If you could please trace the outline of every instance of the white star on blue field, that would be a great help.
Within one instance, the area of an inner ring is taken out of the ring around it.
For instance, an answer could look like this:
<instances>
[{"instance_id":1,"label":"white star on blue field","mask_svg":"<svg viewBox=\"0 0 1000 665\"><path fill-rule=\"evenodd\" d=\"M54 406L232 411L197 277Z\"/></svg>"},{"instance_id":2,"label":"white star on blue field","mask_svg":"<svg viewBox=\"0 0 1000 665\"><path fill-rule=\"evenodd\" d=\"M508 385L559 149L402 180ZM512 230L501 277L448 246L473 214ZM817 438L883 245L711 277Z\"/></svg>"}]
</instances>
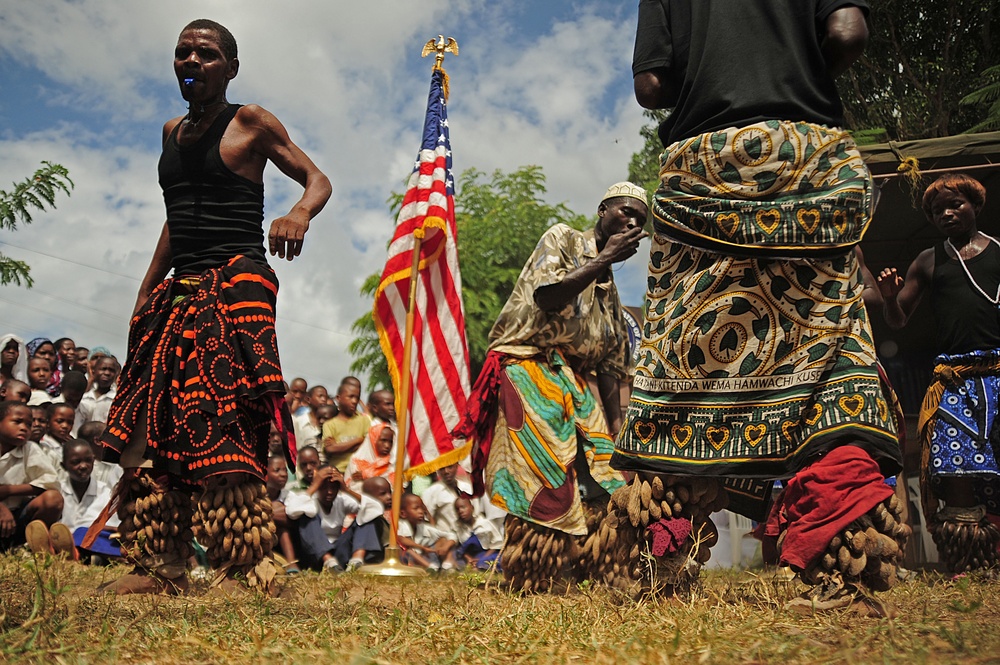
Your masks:
<instances>
[{"instance_id":1,"label":"white star on blue field","mask_svg":"<svg viewBox=\"0 0 1000 665\"><path fill-rule=\"evenodd\" d=\"M350 324L369 307L357 293L363 278L382 267L393 224L385 202L393 191L401 192L419 146L433 58L420 59L422 44L439 34L457 38L461 55L445 58L450 80L448 115L455 174L473 167L484 172L540 164L548 179L547 200L592 216L606 187L626 177L629 158L641 145L642 112L632 97L630 65L637 5L613 0L573 1L392 0L376 3L345 3L316 0L276 3L261 0L154 3L99 0L4 2L0 11L0 190L30 175L44 159L66 165L76 185L71 197L59 196L56 211L38 214L31 225L0 233L0 253L30 263L36 287L0 287L0 330L26 338L69 336L85 347L106 346L123 358L129 316L163 221L163 201L155 178L163 122L187 111L172 72L172 49L185 22L208 17L229 27L238 41L241 66L227 97L233 103L258 103L274 113L334 184L334 196L307 233L303 254L292 263L271 259L281 284L277 327L285 374L331 385L349 372ZM265 177L267 222L285 212L301 189L270 166ZM645 248L615 273L625 304L642 304Z\"/></svg>"}]
</instances>

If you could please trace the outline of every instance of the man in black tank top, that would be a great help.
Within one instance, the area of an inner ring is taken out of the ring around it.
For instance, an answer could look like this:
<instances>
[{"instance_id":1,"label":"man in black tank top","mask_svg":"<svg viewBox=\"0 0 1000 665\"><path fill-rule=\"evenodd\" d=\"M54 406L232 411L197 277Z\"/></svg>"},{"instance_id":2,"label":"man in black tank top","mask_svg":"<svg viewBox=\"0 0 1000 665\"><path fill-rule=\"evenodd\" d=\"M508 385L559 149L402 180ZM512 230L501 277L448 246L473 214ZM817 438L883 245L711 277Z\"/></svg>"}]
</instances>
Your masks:
<instances>
[{"instance_id":1,"label":"man in black tank top","mask_svg":"<svg viewBox=\"0 0 1000 665\"><path fill-rule=\"evenodd\" d=\"M1000 428L996 427L1000 390L1000 242L977 230L977 217L985 202L985 188L977 181L963 174L944 176L930 185L923 195L923 208L931 223L948 237L944 242L919 254L907 271L905 282L893 267L883 270L878 278L887 324L896 329L904 327L925 293L930 292L937 321L938 356L932 382L922 404L918 428L922 447L921 483L924 514L945 565L954 572L995 566L1000 533L985 514L1000 515L1000 467L997 463Z\"/></svg>"},{"instance_id":2,"label":"man in black tank top","mask_svg":"<svg viewBox=\"0 0 1000 665\"><path fill-rule=\"evenodd\" d=\"M174 51L174 70L189 112L164 124L159 176L168 215L137 297L129 337L128 359L102 440L107 460L120 463L126 469L118 491L123 554L136 568L108 589L118 593L173 593L186 588L185 566L191 552L192 518L213 567L226 573L231 588L239 575L252 586L267 591L276 572L271 554L276 532L265 487L270 424L291 433L274 330L277 281L265 258L263 227L263 172L268 160L305 188L302 196L287 214L272 221L267 238L270 254L290 260L299 255L310 220L320 212L332 193L328 179L291 140L279 120L257 105L230 105L226 98L227 86L239 71L236 43L229 30L203 18L185 26ZM294 445L286 446L286 456L294 467Z\"/></svg>"}]
</instances>

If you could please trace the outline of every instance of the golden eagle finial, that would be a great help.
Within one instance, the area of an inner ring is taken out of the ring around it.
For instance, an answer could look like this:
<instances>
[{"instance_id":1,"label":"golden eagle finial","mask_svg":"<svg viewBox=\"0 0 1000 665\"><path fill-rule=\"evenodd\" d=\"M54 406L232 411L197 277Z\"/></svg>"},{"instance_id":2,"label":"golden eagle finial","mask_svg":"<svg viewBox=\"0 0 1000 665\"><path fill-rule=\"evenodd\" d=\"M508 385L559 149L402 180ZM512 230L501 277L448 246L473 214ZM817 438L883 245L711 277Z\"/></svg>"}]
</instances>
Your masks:
<instances>
[{"instance_id":1,"label":"golden eagle finial","mask_svg":"<svg viewBox=\"0 0 1000 665\"><path fill-rule=\"evenodd\" d=\"M423 46L421 57L425 57L435 52L435 69L440 69L443 62L445 53L451 53L457 56L459 52L458 42L452 37L445 38L443 35L438 35L437 39L431 39Z\"/></svg>"}]
</instances>

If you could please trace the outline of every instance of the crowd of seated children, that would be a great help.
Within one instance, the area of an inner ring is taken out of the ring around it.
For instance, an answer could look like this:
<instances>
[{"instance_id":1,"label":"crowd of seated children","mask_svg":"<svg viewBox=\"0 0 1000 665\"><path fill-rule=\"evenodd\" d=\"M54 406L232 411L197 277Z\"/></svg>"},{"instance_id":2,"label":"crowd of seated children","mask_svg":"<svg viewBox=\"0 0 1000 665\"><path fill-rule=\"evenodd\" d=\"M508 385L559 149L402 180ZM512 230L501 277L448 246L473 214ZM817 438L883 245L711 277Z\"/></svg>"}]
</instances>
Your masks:
<instances>
[{"instance_id":1,"label":"crowd of seated children","mask_svg":"<svg viewBox=\"0 0 1000 665\"><path fill-rule=\"evenodd\" d=\"M433 572L456 570L456 541L447 534L426 522L427 512L421 497L408 492L402 499L397 536L398 543L403 550L402 560L409 565L418 566Z\"/></svg>"},{"instance_id":2,"label":"crowd of seated children","mask_svg":"<svg viewBox=\"0 0 1000 665\"><path fill-rule=\"evenodd\" d=\"M122 367L105 347L78 348L72 340L37 338L25 345L16 335L0 336L0 402L9 402L3 414L11 414L0 461L0 550L25 542L30 531L36 535L41 551L57 546L72 554L81 534L104 505L123 473L119 466L102 462L103 449L95 443L103 431ZM297 474L292 475L283 460L284 439L274 427L269 440L268 492L275 507L279 548L293 572L299 565L318 570L343 570L382 560L389 527L386 512L390 507L395 465L395 405L392 391L376 390L362 403L360 380L344 377L332 399L323 386L308 386L304 379L295 379L285 400L296 410L294 421L298 452ZM455 464L440 471L437 482L423 486L423 500L406 499L411 510L399 526L414 545L408 548L416 565L450 567L467 562L483 566L494 555L496 532L481 522L482 509L474 500L471 523L454 506L461 493ZM417 478L412 487L432 481ZM431 552L438 558L437 565L427 557ZM105 537L96 547L109 544Z\"/></svg>"}]
</instances>

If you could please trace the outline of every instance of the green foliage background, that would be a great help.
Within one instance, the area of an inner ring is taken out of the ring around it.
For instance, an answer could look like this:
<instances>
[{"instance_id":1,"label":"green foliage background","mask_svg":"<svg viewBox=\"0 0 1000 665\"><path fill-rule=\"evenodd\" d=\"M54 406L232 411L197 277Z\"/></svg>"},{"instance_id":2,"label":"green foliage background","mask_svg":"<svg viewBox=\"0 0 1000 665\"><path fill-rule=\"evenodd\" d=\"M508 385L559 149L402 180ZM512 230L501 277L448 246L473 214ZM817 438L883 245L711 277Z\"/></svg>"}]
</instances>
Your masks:
<instances>
[{"instance_id":1,"label":"green foliage background","mask_svg":"<svg viewBox=\"0 0 1000 665\"><path fill-rule=\"evenodd\" d=\"M29 178L14 185L11 191L0 190L0 228L15 232L20 224L29 224L32 220L31 210L45 210L47 206L54 209L56 195L59 190L69 195L74 182L68 177L68 170L59 164L43 161L43 167L39 169ZM33 283L30 273L30 267L24 262L12 259L0 254L0 286L12 283L19 285L23 284L30 288Z\"/></svg>"}]
</instances>

